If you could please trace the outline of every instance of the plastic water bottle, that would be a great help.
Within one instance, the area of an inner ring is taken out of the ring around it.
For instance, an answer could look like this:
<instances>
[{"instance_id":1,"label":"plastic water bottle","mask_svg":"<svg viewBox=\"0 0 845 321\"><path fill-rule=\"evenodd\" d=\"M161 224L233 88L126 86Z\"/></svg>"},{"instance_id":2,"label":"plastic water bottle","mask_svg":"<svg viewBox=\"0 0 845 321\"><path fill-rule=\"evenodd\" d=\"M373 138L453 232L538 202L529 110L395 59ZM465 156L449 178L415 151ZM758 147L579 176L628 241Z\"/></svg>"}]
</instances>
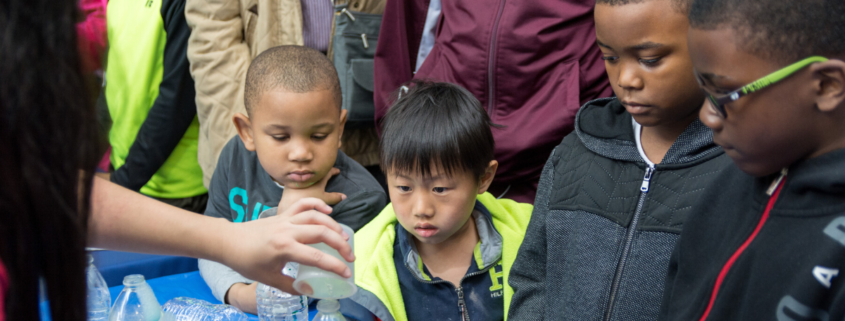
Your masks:
<instances>
[{"instance_id":1,"label":"plastic water bottle","mask_svg":"<svg viewBox=\"0 0 845 321\"><path fill-rule=\"evenodd\" d=\"M248 316L238 309L230 305L222 304L216 305L203 300L185 297L178 297L167 301L163 307L162 317L160 321L248 321Z\"/></svg>"},{"instance_id":2,"label":"plastic water bottle","mask_svg":"<svg viewBox=\"0 0 845 321\"><path fill-rule=\"evenodd\" d=\"M119 295L109 313L109 321L158 321L161 316L161 306L155 296L152 289L146 282L143 275L137 274L125 276L123 283L124 288Z\"/></svg>"},{"instance_id":3,"label":"plastic water bottle","mask_svg":"<svg viewBox=\"0 0 845 321\"><path fill-rule=\"evenodd\" d=\"M111 299L106 282L101 274L93 263L93 257L89 253L88 258L88 266L86 270L87 290L87 301L88 321L108 321Z\"/></svg>"},{"instance_id":4,"label":"plastic water bottle","mask_svg":"<svg viewBox=\"0 0 845 321\"><path fill-rule=\"evenodd\" d=\"M317 306L318 312L312 321L346 321L346 319L339 311L340 305L338 301L333 299L323 299L318 302Z\"/></svg>"},{"instance_id":5,"label":"plastic water bottle","mask_svg":"<svg viewBox=\"0 0 845 321\"><path fill-rule=\"evenodd\" d=\"M293 295L261 283L259 283L256 288L257 308L258 316L260 321L295 321L308 320L308 302L306 296L297 295Z\"/></svg>"}]
</instances>

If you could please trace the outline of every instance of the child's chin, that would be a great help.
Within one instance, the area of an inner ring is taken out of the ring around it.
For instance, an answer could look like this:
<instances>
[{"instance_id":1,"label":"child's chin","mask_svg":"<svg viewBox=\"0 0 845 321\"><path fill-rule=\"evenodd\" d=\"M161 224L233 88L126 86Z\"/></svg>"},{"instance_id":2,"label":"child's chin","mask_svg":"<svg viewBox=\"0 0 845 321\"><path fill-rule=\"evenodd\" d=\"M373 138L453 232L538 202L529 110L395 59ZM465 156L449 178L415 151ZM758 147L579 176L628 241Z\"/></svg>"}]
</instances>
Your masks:
<instances>
[{"instance_id":1,"label":"child's chin","mask_svg":"<svg viewBox=\"0 0 845 321\"><path fill-rule=\"evenodd\" d=\"M279 181L286 189L302 189L310 187L317 183L320 179L315 178L311 178L311 179L304 181L296 181L287 179Z\"/></svg>"}]
</instances>

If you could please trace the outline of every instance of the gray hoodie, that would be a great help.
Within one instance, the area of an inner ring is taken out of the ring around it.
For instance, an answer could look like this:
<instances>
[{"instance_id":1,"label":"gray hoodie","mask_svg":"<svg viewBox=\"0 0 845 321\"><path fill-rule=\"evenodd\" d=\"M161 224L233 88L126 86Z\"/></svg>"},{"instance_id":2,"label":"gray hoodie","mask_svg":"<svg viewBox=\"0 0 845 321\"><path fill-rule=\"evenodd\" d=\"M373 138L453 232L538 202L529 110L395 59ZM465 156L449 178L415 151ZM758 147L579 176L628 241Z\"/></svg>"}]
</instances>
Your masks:
<instances>
[{"instance_id":1,"label":"gray hoodie","mask_svg":"<svg viewBox=\"0 0 845 321\"><path fill-rule=\"evenodd\" d=\"M699 198L704 187L731 162L719 147L712 142L712 132L697 120L690 124L670 148L661 162L653 168L646 165L637 148L631 117L615 97L590 101L577 114L574 131L556 147L544 168L527 234L509 276L509 283L515 291L511 304L509 320L655 320L658 315L670 255L693 203Z\"/></svg>"}]
</instances>

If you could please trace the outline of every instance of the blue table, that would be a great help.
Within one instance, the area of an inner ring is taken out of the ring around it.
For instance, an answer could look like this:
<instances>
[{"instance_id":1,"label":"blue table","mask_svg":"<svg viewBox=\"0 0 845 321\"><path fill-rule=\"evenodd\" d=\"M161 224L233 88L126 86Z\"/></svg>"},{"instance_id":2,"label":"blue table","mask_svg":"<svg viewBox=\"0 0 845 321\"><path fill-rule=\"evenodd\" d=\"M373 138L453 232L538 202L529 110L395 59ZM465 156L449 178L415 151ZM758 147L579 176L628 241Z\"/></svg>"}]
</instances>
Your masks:
<instances>
[{"instance_id":1,"label":"blue table","mask_svg":"<svg viewBox=\"0 0 845 321\"><path fill-rule=\"evenodd\" d=\"M210 289L200 275L198 271L168 276L148 280L147 282L153 290L159 303L163 305L168 301L176 297L188 297L200 299L216 304L222 304L213 295ZM109 290L113 304L122 290L124 285L110 287ZM317 313L315 304L309 305L309 320L312 320ZM247 313L250 321L259 321L258 316Z\"/></svg>"},{"instance_id":2,"label":"blue table","mask_svg":"<svg viewBox=\"0 0 845 321\"><path fill-rule=\"evenodd\" d=\"M168 276L152 279L148 279L147 282L153 290L160 304L163 305L168 301L176 297L188 297L200 299L216 304L222 303L214 297L210 289L200 275L198 271L192 272ZM111 287L109 289L113 304L123 288L123 284ZM250 321L258 321L257 315L247 314ZM312 317L317 312L309 313Z\"/></svg>"},{"instance_id":3,"label":"blue table","mask_svg":"<svg viewBox=\"0 0 845 321\"><path fill-rule=\"evenodd\" d=\"M89 252L94 258L94 264L103 276L106 282L110 286L121 286L124 276L132 274L143 274L147 280L164 276L196 271L198 270L197 259L184 257L175 256L153 255L115 251L103 250Z\"/></svg>"}]
</instances>

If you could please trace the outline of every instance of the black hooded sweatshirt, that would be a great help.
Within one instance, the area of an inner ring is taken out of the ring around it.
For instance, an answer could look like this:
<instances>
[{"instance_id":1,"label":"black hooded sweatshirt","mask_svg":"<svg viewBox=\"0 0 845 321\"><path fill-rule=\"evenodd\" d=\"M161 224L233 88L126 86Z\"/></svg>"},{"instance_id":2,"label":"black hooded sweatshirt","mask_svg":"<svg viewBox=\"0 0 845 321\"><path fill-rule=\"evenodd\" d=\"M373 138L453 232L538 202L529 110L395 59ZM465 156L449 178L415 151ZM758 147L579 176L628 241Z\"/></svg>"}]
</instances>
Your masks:
<instances>
[{"instance_id":1,"label":"black hooded sweatshirt","mask_svg":"<svg viewBox=\"0 0 845 321\"><path fill-rule=\"evenodd\" d=\"M845 149L840 149L793 165L778 174L757 178L745 174L735 166L730 166L709 186L686 223L671 260L661 312L661 320L803 320L810 321L845 320L845 243Z\"/></svg>"}]
</instances>

